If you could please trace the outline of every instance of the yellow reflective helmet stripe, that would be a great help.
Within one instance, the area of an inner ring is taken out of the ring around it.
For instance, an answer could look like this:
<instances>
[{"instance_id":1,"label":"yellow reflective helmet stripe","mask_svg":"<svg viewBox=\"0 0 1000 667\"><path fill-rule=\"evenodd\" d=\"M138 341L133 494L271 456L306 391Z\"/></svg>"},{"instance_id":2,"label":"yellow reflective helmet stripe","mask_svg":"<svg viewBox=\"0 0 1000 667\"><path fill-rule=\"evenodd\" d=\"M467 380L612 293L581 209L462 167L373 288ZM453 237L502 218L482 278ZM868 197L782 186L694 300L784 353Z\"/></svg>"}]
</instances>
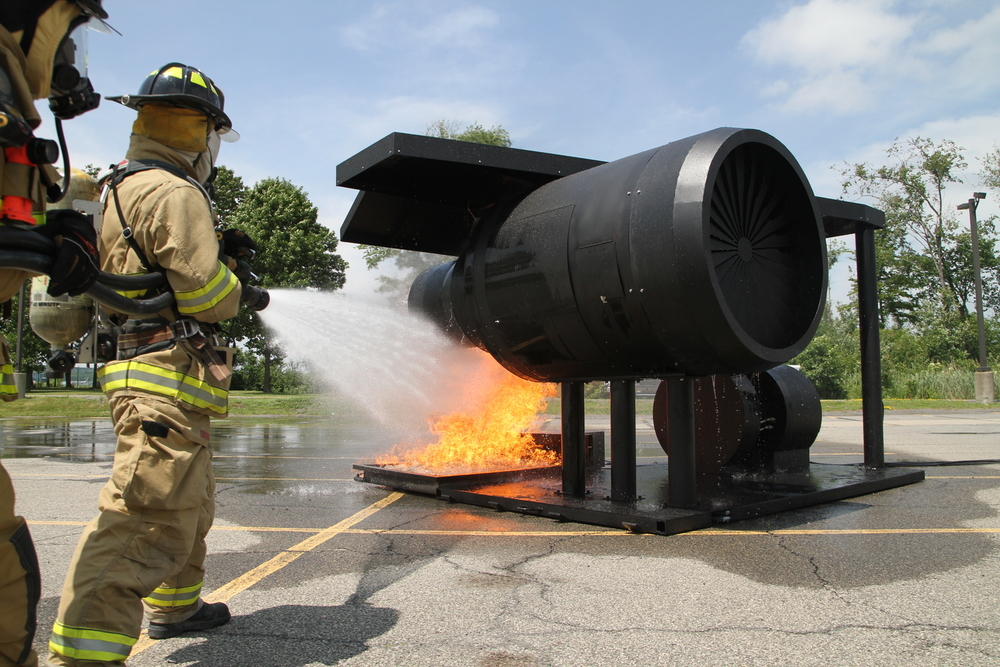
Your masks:
<instances>
[{"instance_id":1,"label":"yellow reflective helmet stripe","mask_svg":"<svg viewBox=\"0 0 1000 667\"><path fill-rule=\"evenodd\" d=\"M142 599L149 604L161 607L177 607L190 605L196 603L200 596L203 582L191 586L178 588L157 588L147 597Z\"/></svg>"},{"instance_id":2,"label":"yellow reflective helmet stripe","mask_svg":"<svg viewBox=\"0 0 1000 667\"><path fill-rule=\"evenodd\" d=\"M108 393L118 390L129 389L139 390L179 400L199 408L208 409L219 414L225 414L228 410L228 391L212 386L198 378L157 366L133 360L109 362L97 372L104 391Z\"/></svg>"},{"instance_id":3,"label":"yellow reflective helmet stripe","mask_svg":"<svg viewBox=\"0 0 1000 667\"><path fill-rule=\"evenodd\" d=\"M190 75L190 81L205 88L209 88L208 84L203 77L200 72L192 71Z\"/></svg>"},{"instance_id":4,"label":"yellow reflective helmet stripe","mask_svg":"<svg viewBox=\"0 0 1000 667\"><path fill-rule=\"evenodd\" d=\"M51 651L72 659L102 662L122 661L127 658L138 638L116 633L84 628L74 628L55 622L49 646Z\"/></svg>"},{"instance_id":5,"label":"yellow reflective helmet stripe","mask_svg":"<svg viewBox=\"0 0 1000 667\"><path fill-rule=\"evenodd\" d=\"M11 397L17 398L18 394L14 378L14 372L12 364L5 363L0 366L0 399L5 400L11 400Z\"/></svg>"},{"instance_id":6,"label":"yellow reflective helmet stripe","mask_svg":"<svg viewBox=\"0 0 1000 667\"><path fill-rule=\"evenodd\" d=\"M179 312L184 315L193 315L211 309L235 290L239 282L237 277L220 260L219 269L213 278L205 286L191 291L175 292L176 305Z\"/></svg>"},{"instance_id":7,"label":"yellow reflective helmet stripe","mask_svg":"<svg viewBox=\"0 0 1000 667\"><path fill-rule=\"evenodd\" d=\"M163 76L169 76L174 78L183 79L183 72L182 68L178 67L172 67L160 72L156 70L150 73L151 76L159 74Z\"/></svg>"}]
</instances>

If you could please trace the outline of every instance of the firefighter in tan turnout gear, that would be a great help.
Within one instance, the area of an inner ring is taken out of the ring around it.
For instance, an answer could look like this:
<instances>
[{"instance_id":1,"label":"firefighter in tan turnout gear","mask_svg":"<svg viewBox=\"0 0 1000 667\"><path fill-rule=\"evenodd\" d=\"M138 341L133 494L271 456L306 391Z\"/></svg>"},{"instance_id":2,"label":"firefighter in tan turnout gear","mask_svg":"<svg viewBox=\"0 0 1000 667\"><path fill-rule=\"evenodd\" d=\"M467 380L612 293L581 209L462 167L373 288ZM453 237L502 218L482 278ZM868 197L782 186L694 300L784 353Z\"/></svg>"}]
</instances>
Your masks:
<instances>
[{"instance_id":1,"label":"firefighter in tan turnout gear","mask_svg":"<svg viewBox=\"0 0 1000 667\"><path fill-rule=\"evenodd\" d=\"M251 257L255 246L249 238L230 229L224 237L224 252L214 229L214 216L204 185L211 179L220 141L238 138L225 111L222 91L199 70L172 62L149 75L136 95L108 98L138 111L126 157L106 180L105 213L100 242L104 270L122 275L164 271L176 303L156 316L138 320L116 315L120 330L117 360L106 364L99 373L115 425L117 448L111 478L99 494L99 514L84 530L69 569L51 639L49 662L56 665L121 665L139 637L144 608L151 639L161 639L225 624L231 616L225 603L204 604L200 596L204 573L205 539L214 518L214 480L211 463L209 418L226 416L231 363L230 350L218 347L218 323L236 316L243 295L254 291L240 286L248 267L236 257Z\"/></svg>"},{"instance_id":2,"label":"firefighter in tan turnout gear","mask_svg":"<svg viewBox=\"0 0 1000 667\"><path fill-rule=\"evenodd\" d=\"M98 260L95 234L91 221L71 209L45 214L46 201L55 202L66 192L59 186L60 177L50 163L58 159L60 145L33 135L42 122L33 100L47 98L57 124L97 107L100 100L86 75L84 30L107 17L100 0L3 0L0 4L0 222L0 250L19 248L41 233L58 244L48 289L50 296L82 294L98 277ZM14 515L14 489L8 473L0 464L0 665L38 665L38 657L32 647L36 626L36 606L41 592L38 562L25 519ZM0 403L18 399L7 340L0 334ZM18 269L0 268L0 304L8 304L27 278L34 274Z\"/></svg>"}]
</instances>

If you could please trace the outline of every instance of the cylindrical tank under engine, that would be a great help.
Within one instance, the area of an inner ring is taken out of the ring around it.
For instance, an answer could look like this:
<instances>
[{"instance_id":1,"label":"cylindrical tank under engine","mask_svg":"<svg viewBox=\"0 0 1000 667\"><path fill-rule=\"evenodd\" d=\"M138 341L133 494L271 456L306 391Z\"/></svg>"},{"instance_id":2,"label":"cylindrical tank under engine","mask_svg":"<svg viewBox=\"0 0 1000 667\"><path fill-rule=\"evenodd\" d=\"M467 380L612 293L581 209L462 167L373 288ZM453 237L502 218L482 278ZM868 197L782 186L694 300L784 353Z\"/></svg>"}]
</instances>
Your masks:
<instances>
[{"instance_id":1,"label":"cylindrical tank under engine","mask_svg":"<svg viewBox=\"0 0 1000 667\"><path fill-rule=\"evenodd\" d=\"M530 380L556 381L748 373L768 369L789 360L804 349L813 336L822 313L827 285L825 240L817 205L806 177L790 152L772 136L756 130L720 128L552 181L515 202L497 206L481 218L465 252L455 260L418 276L409 294L410 307L428 314L442 327L487 350L511 371Z\"/></svg>"}]
</instances>

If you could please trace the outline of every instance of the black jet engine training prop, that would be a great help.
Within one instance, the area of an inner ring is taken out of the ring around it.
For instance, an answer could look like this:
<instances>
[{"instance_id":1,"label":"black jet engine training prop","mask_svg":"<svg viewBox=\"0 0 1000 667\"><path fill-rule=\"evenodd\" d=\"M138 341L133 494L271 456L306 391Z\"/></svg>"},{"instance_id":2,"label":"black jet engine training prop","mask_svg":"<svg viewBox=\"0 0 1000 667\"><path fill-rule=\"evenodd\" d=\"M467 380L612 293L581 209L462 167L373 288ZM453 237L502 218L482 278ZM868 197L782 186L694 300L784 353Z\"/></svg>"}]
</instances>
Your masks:
<instances>
[{"instance_id":1,"label":"black jet engine training prop","mask_svg":"<svg viewBox=\"0 0 1000 667\"><path fill-rule=\"evenodd\" d=\"M872 231L884 224L884 214L867 206L815 197L799 163L777 139L759 130L720 128L609 162L394 133L337 166L338 185L361 190L340 232L344 241L456 256L455 260L426 271L412 285L408 303L458 340L483 348L510 371L527 379L562 383L562 479L478 488L469 481L440 487L436 494L454 500L548 516L661 533L692 529L716 520L742 518L856 495L922 480L922 472L884 469ZM865 465L858 468L809 465L808 450L820 428L819 396L804 375L784 364L804 350L814 336L824 309L827 286L826 238L851 233L857 237L865 407ZM611 467L596 471L584 463L583 383L596 379L611 383ZM635 381L644 378L664 379L653 408L657 436L669 458L668 475L635 464ZM359 465L363 480L393 486L392 472Z\"/></svg>"}]
</instances>

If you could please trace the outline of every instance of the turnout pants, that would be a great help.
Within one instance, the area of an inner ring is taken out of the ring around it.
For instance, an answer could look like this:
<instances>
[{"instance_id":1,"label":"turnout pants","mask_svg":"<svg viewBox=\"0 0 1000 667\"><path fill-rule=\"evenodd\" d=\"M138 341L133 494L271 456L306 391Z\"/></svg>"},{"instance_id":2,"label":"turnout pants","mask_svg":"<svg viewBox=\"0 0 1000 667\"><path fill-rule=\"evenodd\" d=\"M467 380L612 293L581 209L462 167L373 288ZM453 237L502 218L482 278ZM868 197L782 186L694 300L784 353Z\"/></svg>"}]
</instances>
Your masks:
<instances>
[{"instance_id":1,"label":"turnout pants","mask_svg":"<svg viewBox=\"0 0 1000 667\"><path fill-rule=\"evenodd\" d=\"M36 666L38 658L32 646L36 625L36 609L41 590L37 558L28 528L23 518L14 515L14 490L8 472L0 464L0 666L5 667L16 665Z\"/></svg>"},{"instance_id":2,"label":"turnout pants","mask_svg":"<svg viewBox=\"0 0 1000 667\"><path fill-rule=\"evenodd\" d=\"M99 494L99 514L85 529L70 565L50 643L49 662L54 665L122 665L139 637L144 609L148 619L162 624L184 621L200 609L207 535L214 517L214 480L209 446L189 439L192 433L208 434L208 417L155 398L117 395L110 400L118 440L112 476Z\"/></svg>"}]
</instances>

